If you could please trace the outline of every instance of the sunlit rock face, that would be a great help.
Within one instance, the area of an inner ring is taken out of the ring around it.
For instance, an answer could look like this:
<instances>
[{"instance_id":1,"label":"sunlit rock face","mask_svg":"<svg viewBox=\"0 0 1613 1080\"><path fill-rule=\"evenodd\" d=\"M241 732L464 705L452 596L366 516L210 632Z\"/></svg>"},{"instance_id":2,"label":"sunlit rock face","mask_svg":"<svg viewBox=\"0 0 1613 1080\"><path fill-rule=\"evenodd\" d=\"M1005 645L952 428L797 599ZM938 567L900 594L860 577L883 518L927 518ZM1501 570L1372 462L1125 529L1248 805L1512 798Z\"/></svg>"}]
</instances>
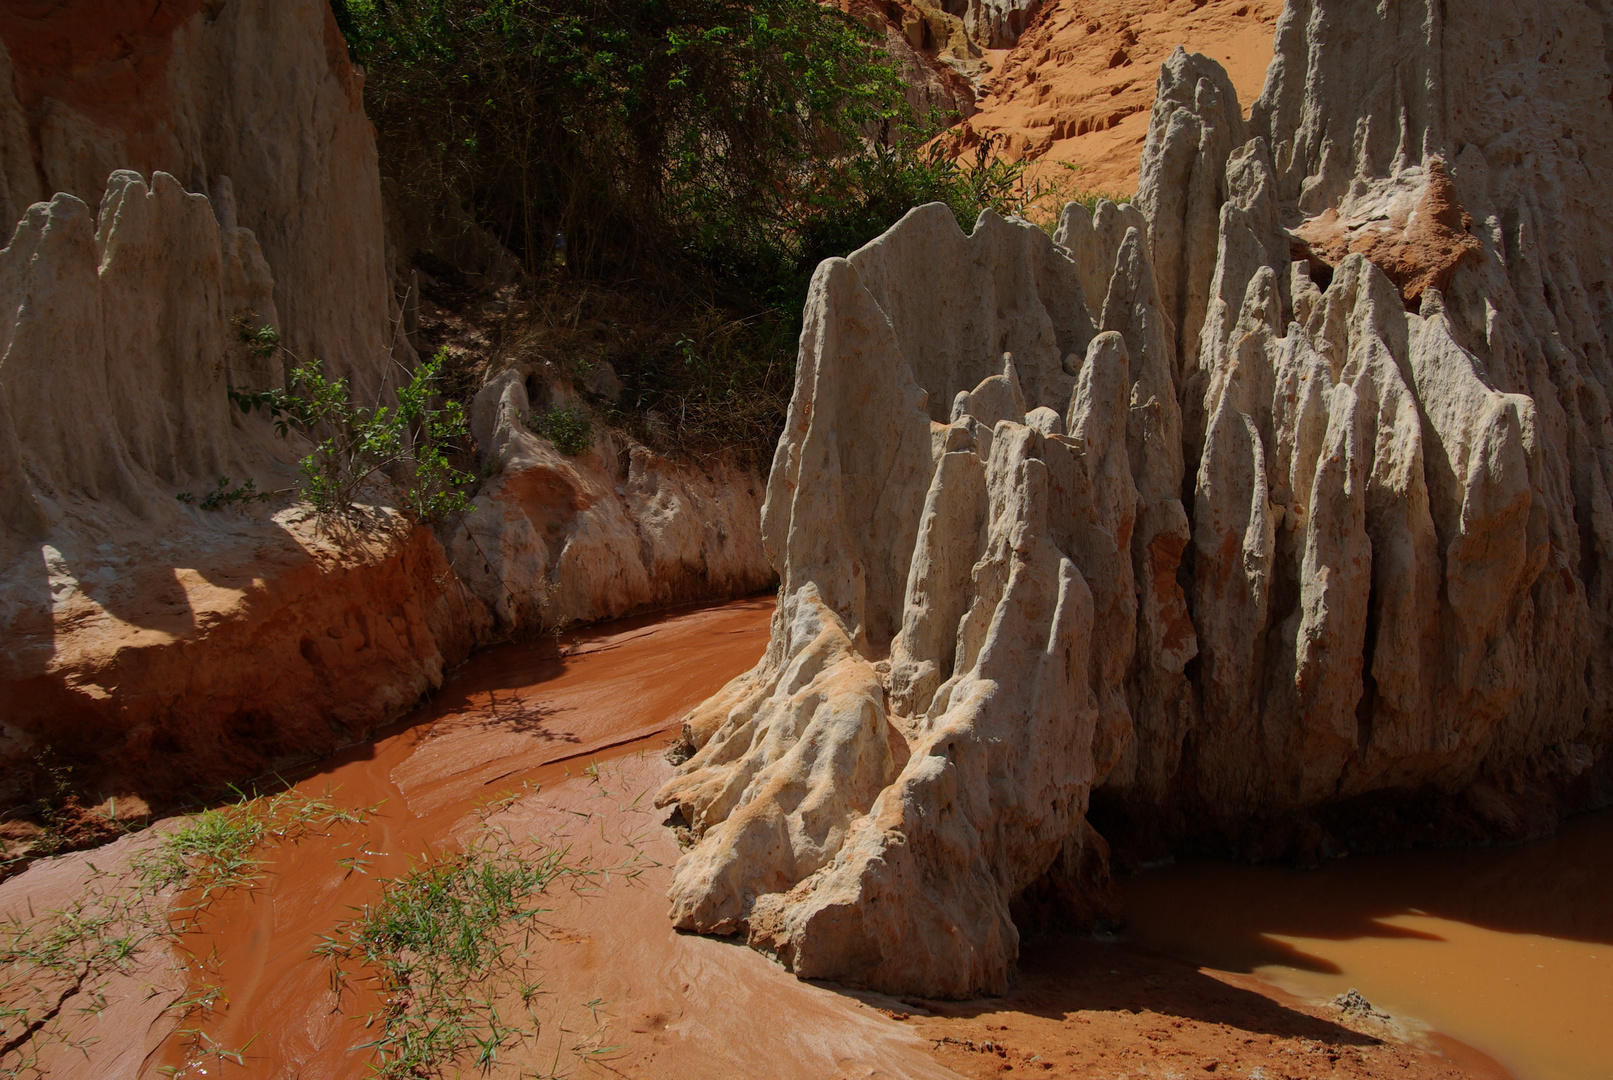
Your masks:
<instances>
[{"instance_id":1,"label":"sunlit rock face","mask_svg":"<svg viewBox=\"0 0 1613 1080\"><path fill-rule=\"evenodd\" d=\"M670 914L680 928L746 937L799 973L901 992L962 996L1003 989L1019 949L1013 905L1051 897L1088 918L1107 905L1106 845L1085 817L1094 799L1147 835L1275 835L1274 856L1348 806L1420 793L1464 813L1473 836L1516 836L1551 827L1558 795L1607 797L1610 595L1603 562L1613 538L1608 354L1613 253L1605 192L1613 142L1606 18L1584 2L1446 2L1384 8L1364 0L1309 0L1287 6L1266 86L1247 119L1217 64L1179 51L1163 66L1135 204L1067 208L1056 235L987 213L965 237L942 206L920 207L863 250L820 266L807 306L794 399L769 480L762 536L783 583L765 658L686 720L690 759L659 794L696 841L677 866Z\"/></svg>"}]
</instances>

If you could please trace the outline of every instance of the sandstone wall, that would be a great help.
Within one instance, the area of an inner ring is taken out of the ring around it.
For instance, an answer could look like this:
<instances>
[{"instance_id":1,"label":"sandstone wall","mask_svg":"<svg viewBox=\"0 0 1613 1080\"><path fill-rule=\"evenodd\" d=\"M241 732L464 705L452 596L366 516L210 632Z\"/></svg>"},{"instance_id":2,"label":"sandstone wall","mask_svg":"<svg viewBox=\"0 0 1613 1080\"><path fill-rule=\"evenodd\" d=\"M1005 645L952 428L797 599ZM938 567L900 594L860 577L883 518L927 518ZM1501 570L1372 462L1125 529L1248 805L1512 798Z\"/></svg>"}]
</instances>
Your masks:
<instances>
[{"instance_id":1,"label":"sandstone wall","mask_svg":"<svg viewBox=\"0 0 1613 1080\"><path fill-rule=\"evenodd\" d=\"M0 219L16 223L30 204L64 191L96 207L114 170L167 171L188 191L208 195L231 225L251 230L274 275L274 314L285 344L301 357L320 357L373 396L385 376L397 339L380 237L382 212L373 130L362 109L362 84L325 0L163 0L141 6L89 0L49 5L9 5L0 15Z\"/></svg>"},{"instance_id":2,"label":"sandstone wall","mask_svg":"<svg viewBox=\"0 0 1613 1080\"><path fill-rule=\"evenodd\" d=\"M331 749L400 714L485 638L491 620L453 576L441 546L429 532L389 517L371 539L324 536L290 498L305 440L279 440L262 417L244 417L227 398L226 387L277 385L282 374L243 346L233 319L248 310L273 313L272 278L252 231L230 224L229 211L166 175L117 170L107 179L98 214L69 192L30 206L0 258L0 487L7 502L0 528L0 798L28 801L31 760L46 751L73 767L79 784L155 804ZM277 494L271 509L203 510L196 501L222 477Z\"/></svg>"},{"instance_id":3,"label":"sandstone wall","mask_svg":"<svg viewBox=\"0 0 1613 1080\"><path fill-rule=\"evenodd\" d=\"M516 365L488 382L471 405L472 429L485 470L493 475L474 498L475 510L453 529L447 543L455 571L491 612L501 633L516 633L608 618L634 611L696 601L749 595L770 587L777 578L762 549L759 525L762 485L758 476L721 459L703 467L670 461L610 430L597 430L591 448L577 457L563 455L527 425L540 403L567 404L570 386L551 382L529 365Z\"/></svg>"},{"instance_id":4,"label":"sandstone wall","mask_svg":"<svg viewBox=\"0 0 1613 1080\"><path fill-rule=\"evenodd\" d=\"M1056 238L986 213L965 238L942 207L920 208L862 251L819 267L808 305L796 391L763 506L763 539L782 574L768 654L685 724L690 760L658 796L699 841L677 867L670 899L678 927L747 938L799 972L904 993L960 995L1001 990L1019 949L1014 905L1028 901L1088 917L1107 910L1107 845L1086 814L1134 847L1210 837L1247 856L1313 856L1359 843L1522 837L1552 828L1558 808L1613 799L1613 715L1607 690L1608 389L1610 217L1597 185L1613 149L1606 19L1583 0L1378 5L1361 0L1311 0L1286 7L1266 88L1245 121L1234 88L1214 60L1178 51L1162 68L1134 206L1067 207Z\"/></svg>"},{"instance_id":5,"label":"sandstone wall","mask_svg":"<svg viewBox=\"0 0 1613 1080\"><path fill-rule=\"evenodd\" d=\"M754 592L773 580L758 536L759 478L725 464L697 470L603 438L583 459L565 459L527 429L521 373L487 388L474 409L486 480L474 512L440 537L383 509L394 495L380 479L360 495L375 506L369 530L321 529L294 499L306 439L277 437L266 418L234 409L226 389L283 386L286 356L264 359L241 339L240 324L276 326L291 356L319 356L369 404L413 357L399 336L386 271L373 133L361 109L360 84L324 0L163 2L135 7L79 0L59 5L10 5L0 21L0 210L18 221L0 260L0 810L31 805L36 759L48 749L89 793L160 804L327 751L403 714L478 645L497 637L666 605ZM202 510L199 499L223 477L274 495L270 503Z\"/></svg>"}]
</instances>

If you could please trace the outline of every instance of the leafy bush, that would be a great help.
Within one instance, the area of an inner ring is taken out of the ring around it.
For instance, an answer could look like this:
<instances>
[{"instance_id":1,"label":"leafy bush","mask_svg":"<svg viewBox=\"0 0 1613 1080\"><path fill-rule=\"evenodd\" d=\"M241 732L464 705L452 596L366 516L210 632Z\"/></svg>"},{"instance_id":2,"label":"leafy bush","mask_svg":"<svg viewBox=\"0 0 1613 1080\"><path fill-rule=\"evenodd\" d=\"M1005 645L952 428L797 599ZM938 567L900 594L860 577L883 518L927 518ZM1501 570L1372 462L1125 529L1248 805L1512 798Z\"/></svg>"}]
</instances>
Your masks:
<instances>
[{"instance_id":1,"label":"leafy bush","mask_svg":"<svg viewBox=\"0 0 1613 1080\"><path fill-rule=\"evenodd\" d=\"M254 328L251 317L244 316L236 320L237 335L252 354L260 358L266 359L275 355L280 347L280 338L274 327L267 325Z\"/></svg>"},{"instance_id":2,"label":"leafy bush","mask_svg":"<svg viewBox=\"0 0 1613 1080\"><path fill-rule=\"evenodd\" d=\"M753 451L753 465L765 471L792 392L795 342L799 334L799 319L768 308L744 318L711 303L698 303L683 313L676 331L666 333L657 347L615 358L612 362L625 387L618 405L608 413L612 422L634 431L641 438L695 452L716 447Z\"/></svg>"},{"instance_id":3,"label":"leafy bush","mask_svg":"<svg viewBox=\"0 0 1613 1080\"><path fill-rule=\"evenodd\" d=\"M578 456L587 452L592 448L593 440L591 417L587 409L579 406L567 406L553 409L540 416L532 416L527 423L533 431L547 439L562 453L571 456Z\"/></svg>"},{"instance_id":4,"label":"leafy bush","mask_svg":"<svg viewBox=\"0 0 1613 1080\"><path fill-rule=\"evenodd\" d=\"M567 235L567 265L586 274L655 257L751 245L811 188L811 163L827 150L859 143L862 129L890 122L902 101L901 85L867 30L847 16L809 0L625 0L607 5L588 0L337 0L333 6L355 59L367 66L366 106L378 129L388 169L413 192L454 198L536 269L546 261L554 234Z\"/></svg>"},{"instance_id":5,"label":"leafy bush","mask_svg":"<svg viewBox=\"0 0 1613 1080\"><path fill-rule=\"evenodd\" d=\"M402 508L417 520L433 522L470 510L469 497L464 488L473 478L452 466L448 452L454 441L466 437L467 429L462 402L432 403L445 356L441 351L429 361L423 362L397 391L397 406L366 407L353 403L346 379L327 380L318 360L301 363L291 373L290 390L229 393L244 413L260 407L268 413L283 438L294 428L313 441L314 451L302 459L300 494L323 515L341 516L350 510L361 486L379 471L394 474Z\"/></svg>"},{"instance_id":6,"label":"leafy bush","mask_svg":"<svg viewBox=\"0 0 1613 1080\"><path fill-rule=\"evenodd\" d=\"M677 325L642 349L604 350L626 390L611 418L655 442L688 449L741 445L764 465L787 409L802 308L811 274L821 259L854 251L922 202L943 201L967 230L983 208L1029 216L1050 186L1027 181L1025 165L996 159L988 142L965 159L931 141L940 118L915 116L877 36L849 16L814 0L332 0L353 57L366 66L366 108L377 127L383 172L407 194L459 221L465 214L518 255L549 292L564 294L572 281L633 294L632 308ZM558 354L575 356L586 335L552 341ZM556 234L565 234L564 267L554 265Z\"/></svg>"}]
</instances>

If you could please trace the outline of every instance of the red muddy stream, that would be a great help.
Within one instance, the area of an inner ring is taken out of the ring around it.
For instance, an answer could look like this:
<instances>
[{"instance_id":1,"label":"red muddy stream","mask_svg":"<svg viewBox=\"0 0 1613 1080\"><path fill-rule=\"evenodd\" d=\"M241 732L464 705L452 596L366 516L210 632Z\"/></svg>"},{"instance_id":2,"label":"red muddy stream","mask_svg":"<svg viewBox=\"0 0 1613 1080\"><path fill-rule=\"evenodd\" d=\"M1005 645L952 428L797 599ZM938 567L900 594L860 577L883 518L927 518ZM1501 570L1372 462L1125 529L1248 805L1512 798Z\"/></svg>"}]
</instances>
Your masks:
<instances>
[{"instance_id":1,"label":"red muddy stream","mask_svg":"<svg viewBox=\"0 0 1613 1080\"><path fill-rule=\"evenodd\" d=\"M1198 862L1138 875L1124 884L1129 940L1210 968L1252 974L1303 999L1328 999L1355 987L1374 1007L1457 1038L1489 1055L1521 1080L1610 1080L1613 1076L1613 811L1568 821L1554 837L1507 849L1423 851L1349 858L1311 871Z\"/></svg>"},{"instance_id":2,"label":"red muddy stream","mask_svg":"<svg viewBox=\"0 0 1613 1080\"><path fill-rule=\"evenodd\" d=\"M766 646L771 597L612 623L570 635L561 658L550 644L501 646L477 657L428 706L390 730L321 764L296 786L350 808L380 805L368 823L270 848L263 880L222 898L185 942L193 988L217 984L225 999L197 1022L209 1046L242 1049L242 1063L195 1055L196 1036L171 1035L138 1072L337 1080L368 1075L373 1056L363 1018L382 1004L359 979L333 992L330 965L312 950L419 857L457 848L492 804L488 825L544 844L582 832L612 857L630 849L650 871L592 898L558 896L534 949L550 1011L545 1055L571 1053L558 1069L533 1057L527 1075L902 1077L992 1076L1018 1059L1048 1075L1121 1076L1088 1051L1114 1042L1149 1049L1156 1010L1180 1032L1182 1055L1204 1057L1221 1041L1222 1074L1277 1077L1236 1055L1277 1038L1272 1053L1305 1053L1349 1032L1332 1026L1324 1001L1353 986L1423 1048L1356 1058L1351 1076L1401 1075L1494 1076L1479 1054L1474 1066L1442 1032L1491 1056L1524 1080L1610 1080L1613 1067L1613 813L1571 821L1556 838L1511 850L1417 853L1345 860L1311 873L1233 865L1184 865L1127 880L1128 940L1189 962L1174 975L1127 946L1072 945L1090 970L1045 971L1060 953L1032 945L1023 987L1009 998L956 1009L905 1004L801 983L758 954L735 945L671 932L663 893L677 849L648 798L670 770L659 750L687 711L754 663ZM1193 1001L1173 1002L1160 986L1254 1003L1256 979L1268 985L1265 1021L1228 1024ZM577 1055L576 1046L614 1047L608 1060ZM1007 1033L1034 1019L1023 1051ZM1136 1063L1124 1075L1182 1076Z\"/></svg>"},{"instance_id":3,"label":"red muddy stream","mask_svg":"<svg viewBox=\"0 0 1613 1080\"><path fill-rule=\"evenodd\" d=\"M379 896L379 880L403 874L413 860L454 843L453 830L475 808L527 783L561 780L610 748L672 733L686 711L754 664L765 647L773 600L767 597L707 608L620 621L568 636L563 660L548 643L497 646L470 661L430 704L374 741L341 752L295 786L349 808L380 805L367 824L272 849L263 885L227 896L183 947L202 962L192 981L221 984L229 1004L202 1027L215 1046L245 1047L252 1076L353 1077L367 1075L371 1052L357 1047L373 1036L351 1020L379 1006L359 985L350 983L336 1011L328 964L312 955L311 949L357 907ZM164 1051L169 1068L185 1064L187 1045L176 1036ZM191 1062L185 1075L204 1075L233 1066Z\"/></svg>"}]
</instances>

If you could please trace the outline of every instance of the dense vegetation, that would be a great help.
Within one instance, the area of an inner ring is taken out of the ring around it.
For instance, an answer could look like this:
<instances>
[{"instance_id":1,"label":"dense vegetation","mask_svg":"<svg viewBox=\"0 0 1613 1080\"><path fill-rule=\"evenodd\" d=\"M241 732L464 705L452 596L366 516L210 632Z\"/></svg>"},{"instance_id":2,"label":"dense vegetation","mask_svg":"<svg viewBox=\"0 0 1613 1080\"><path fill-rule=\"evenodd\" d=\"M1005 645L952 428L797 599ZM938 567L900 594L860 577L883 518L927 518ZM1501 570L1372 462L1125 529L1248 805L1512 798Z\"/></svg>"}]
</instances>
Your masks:
<instances>
[{"instance_id":1,"label":"dense vegetation","mask_svg":"<svg viewBox=\"0 0 1613 1080\"><path fill-rule=\"evenodd\" d=\"M584 281L632 298L661 332L591 357L580 343L561 362L609 360L626 386L616 418L676 444L769 445L776 435L793 376L793 349L806 285L817 262L870 240L915 204L944 200L967 228L983 206L1020 211L1027 196L1018 167L981 159L962 165L923 144L944 118L912 116L900 81L873 34L839 10L804 0L331 0L354 59L366 67L366 105L378 128L384 172L411 197L464 212L521 259L531 280L553 291ZM564 271L555 267L560 236L564 237Z\"/></svg>"}]
</instances>

